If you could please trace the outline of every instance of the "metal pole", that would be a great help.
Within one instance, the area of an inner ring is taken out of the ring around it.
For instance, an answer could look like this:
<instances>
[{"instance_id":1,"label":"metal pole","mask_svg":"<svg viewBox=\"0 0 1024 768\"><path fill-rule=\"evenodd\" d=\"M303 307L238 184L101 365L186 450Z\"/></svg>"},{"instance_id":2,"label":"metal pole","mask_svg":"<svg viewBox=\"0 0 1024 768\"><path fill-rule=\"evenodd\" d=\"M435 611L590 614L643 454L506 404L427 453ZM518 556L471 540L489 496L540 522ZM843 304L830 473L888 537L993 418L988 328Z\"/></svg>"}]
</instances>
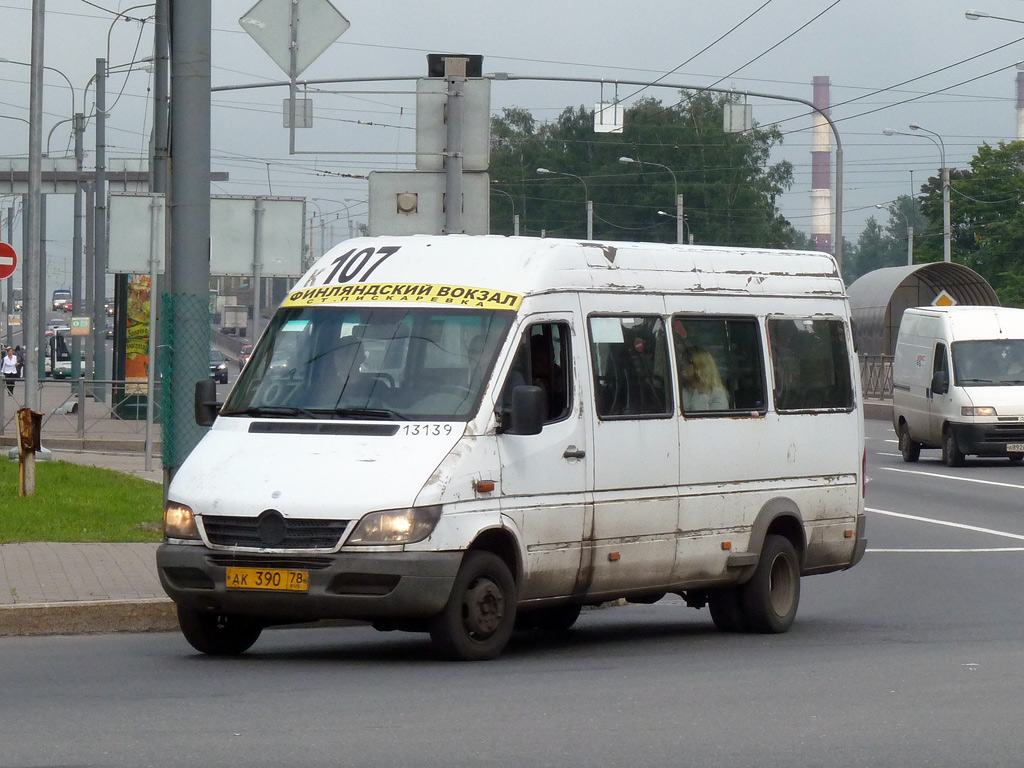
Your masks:
<instances>
[{"instance_id":1,"label":"metal pole","mask_svg":"<svg viewBox=\"0 0 1024 768\"><path fill-rule=\"evenodd\" d=\"M513 218L514 230L513 234L518 237L520 234L520 218L519 214L515 214Z\"/></svg>"},{"instance_id":2,"label":"metal pole","mask_svg":"<svg viewBox=\"0 0 1024 768\"><path fill-rule=\"evenodd\" d=\"M444 234L456 234L464 232L462 212L462 177L464 157L463 146L463 119L465 78L467 58L449 56L445 60L445 75L448 87L447 94L447 145L445 153L445 174Z\"/></svg>"},{"instance_id":3,"label":"metal pole","mask_svg":"<svg viewBox=\"0 0 1024 768\"><path fill-rule=\"evenodd\" d=\"M907 266L913 266L913 250L914 228L908 224L907 231L908 244L907 257Z\"/></svg>"},{"instance_id":4,"label":"metal pole","mask_svg":"<svg viewBox=\"0 0 1024 768\"><path fill-rule=\"evenodd\" d=\"M163 383L170 408L163 413L162 435L165 478L168 482L205 433L194 421L194 385L209 376L210 321L208 312L210 279L210 156L211 2L176 2L172 16L171 53L171 130L173 159L171 177L172 206L171 317L165 317L165 326L173 335L173 343L164 348L165 359L169 359Z\"/></svg>"},{"instance_id":5,"label":"metal pole","mask_svg":"<svg viewBox=\"0 0 1024 768\"><path fill-rule=\"evenodd\" d=\"M6 304L8 317L5 320L7 324L6 339L6 346L10 347L13 346L13 334L10 322L10 318L14 313L14 301L13 274L6 282ZM13 205L8 208L7 229L7 242L13 246L13 228L14 208Z\"/></svg>"},{"instance_id":6,"label":"metal pole","mask_svg":"<svg viewBox=\"0 0 1024 768\"><path fill-rule=\"evenodd\" d=\"M586 201L587 229L587 240L593 240L593 220L594 216L593 205L593 201L588 198Z\"/></svg>"},{"instance_id":7,"label":"metal pole","mask_svg":"<svg viewBox=\"0 0 1024 768\"><path fill-rule=\"evenodd\" d=\"M47 309L50 300L46 295L47 252L46 245L46 223L47 195L40 193L40 204L38 210L39 234L38 283L37 300L38 319L37 334L40 347L47 351L38 357L38 374L40 383L46 380L45 362L49 355L49 343L45 336Z\"/></svg>"},{"instance_id":8,"label":"metal pole","mask_svg":"<svg viewBox=\"0 0 1024 768\"><path fill-rule=\"evenodd\" d=\"M262 197L256 197L254 212L254 247L252 268L253 272L254 319L253 326L253 338L258 339L261 333L261 310L262 298L261 294L263 233L264 201Z\"/></svg>"},{"instance_id":9,"label":"metal pole","mask_svg":"<svg viewBox=\"0 0 1024 768\"><path fill-rule=\"evenodd\" d=\"M107 250L106 230L107 222L107 200L105 144L106 111L105 92L106 59L96 58L96 106L94 196L93 253L93 301L92 310L93 368L92 373L94 380L107 380L107 369L105 343L105 310L104 305L106 276ZM93 388L94 399L99 402L106 402L106 386L97 384Z\"/></svg>"},{"instance_id":10,"label":"metal pole","mask_svg":"<svg viewBox=\"0 0 1024 768\"><path fill-rule=\"evenodd\" d=\"M950 169L945 165L944 148L942 149L942 162L943 166L941 169L942 193L943 207L943 238L944 262L951 262L951 226L950 203Z\"/></svg>"},{"instance_id":11,"label":"metal pole","mask_svg":"<svg viewBox=\"0 0 1024 768\"><path fill-rule=\"evenodd\" d=\"M148 345L147 387L145 435L145 471L152 470L152 438L154 411L156 356L156 324L153 320L152 309L156 303L151 298L157 295L158 265L158 245L159 223L163 213L163 198L154 195L151 199L150 266L150 296L151 314L149 326Z\"/></svg>"},{"instance_id":12,"label":"metal pole","mask_svg":"<svg viewBox=\"0 0 1024 768\"><path fill-rule=\"evenodd\" d=\"M92 309L92 322L95 323L95 237L94 233L95 225L95 198L93 184L88 184L85 190L85 280L84 303L88 313ZM95 334L91 332L85 339L85 367L84 378L91 380L94 378L95 342ZM79 406L80 412L84 407L84 400L79 400Z\"/></svg>"},{"instance_id":13,"label":"metal pole","mask_svg":"<svg viewBox=\"0 0 1024 768\"><path fill-rule=\"evenodd\" d=\"M677 193L676 198L677 238L676 242L680 244L684 243L684 218L683 220L684 210L683 206L684 202L683 195Z\"/></svg>"},{"instance_id":14,"label":"metal pole","mask_svg":"<svg viewBox=\"0 0 1024 768\"><path fill-rule=\"evenodd\" d=\"M82 293L82 264L83 192L81 178L84 162L84 114L76 113L73 124L74 130L76 169L79 177L75 187L74 200L72 254L72 283L71 287L73 316L87 316L87 306ZM71 335L71 378L76 381L81 375L81 336Z\"/></svg>"},{"instance_id":15,"label":"metal pole","mask_svg":"<svg viewBox=\"0 0 1024 768\"><path fill-rule=\"evenodd\" d=\"M298 39L299 11L299 0L293 0L290 5L290 56L289 79L289 154L295 154L296 106L296 98L297 60L299 44Z\"/></svg>"}]
</instances>

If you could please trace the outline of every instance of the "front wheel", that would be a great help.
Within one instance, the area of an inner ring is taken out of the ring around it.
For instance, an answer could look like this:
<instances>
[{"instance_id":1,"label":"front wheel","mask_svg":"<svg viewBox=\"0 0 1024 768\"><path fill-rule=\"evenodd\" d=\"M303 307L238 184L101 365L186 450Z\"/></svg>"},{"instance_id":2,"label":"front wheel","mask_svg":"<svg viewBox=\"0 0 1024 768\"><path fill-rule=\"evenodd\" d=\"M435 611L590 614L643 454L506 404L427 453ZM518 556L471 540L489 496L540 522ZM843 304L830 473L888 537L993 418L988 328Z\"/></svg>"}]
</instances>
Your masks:
<instances>
[{"instance_id":1,"label":"front wheel","mask_svg":"<svg viewBox=\"0 0 1024 768\"><path fill-rule=\"evenodd\" d=\"M800 597L800 570L796 550L788 538L771 533L765 539L758 564L751 579L740 587L740 601L748 631L759 633L781 633L787 631L794 621Z\"/></svg>"},{"instance_id":2,"label":"front wheel","mask_svg":"<svg viewBox=\"0 0 1024 768\"><path fill-rule=\"evenodd\" d=\"M447 605L431 622L430 635L435 646L449 658L468 661L492 659L499 655L509 640L515 624L517 593L515 582L506 564L494 554L481 551L469 551L466 555L456 577Z\"/></svg>"},{"instance_id":3,"label":"front wheel","mask_svg":"<svg viewBox=\"0 0 1024 768\"><path fill-rule=\"evenodd\" d=\"M708 607L715 626L720 632L745 632L747 625L740 599L740 590L735 587L712 590L708 595Z\"/></svg>"},{"instance_id":4,"label":"front wheel","mask_svg":"<svg viewBox=\"0 0 1024 768\"><path fill-rule=\"evenodd\" d=\"M947 428L943 435L943 440L942 457L943 463L950 467L959 467L964 465L965 458L965 454L959 449L954 432L952 428Z\"/></svg>"},{"instance_id":5,"label":"front wheel","mask_svg":"<svg viewBox=\"0 0 1024 768\"><path fill-rule=\"evenodd\" d=\"M177 611L180 628L185 638L194 649L208 655L221 656L239 655L247 650L256 642L262 631L262 625L254 620L242 616L200 612L178 605Z\"/></svg>"},{"instance_id":6,"label":"front wheel","mask_svg":"<svg viewBox=\"0 0 1024 768\"><path fill-rule=\"evenodd\" d=\"M904 423L899 426L898 441L902 457L905 462L911 463L919 461L921 448L921 444L911 438L908 425Z\"/></svg>"}]
</instances>

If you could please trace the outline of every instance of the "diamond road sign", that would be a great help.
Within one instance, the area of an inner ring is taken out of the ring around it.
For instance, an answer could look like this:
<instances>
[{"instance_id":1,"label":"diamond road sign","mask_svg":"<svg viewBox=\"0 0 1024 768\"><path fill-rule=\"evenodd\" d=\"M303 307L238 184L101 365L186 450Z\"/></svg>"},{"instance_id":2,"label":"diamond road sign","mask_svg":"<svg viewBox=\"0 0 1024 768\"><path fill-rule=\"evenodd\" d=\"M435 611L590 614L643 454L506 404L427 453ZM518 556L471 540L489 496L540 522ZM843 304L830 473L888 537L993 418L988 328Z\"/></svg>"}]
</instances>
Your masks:
<instances>
[{"instance_id":1,"label":"diamond road sign","mask_svg":"<svg viewBox=\"0 0 1024 768\"><path fill-rule=\"evenodd\" d=\"M292 0L261 0L239 19L239 24L268 54L289 77L297 77L350 27L350 22L326 0L297 0L297 43L295 72L291 72L291 22Z\"/></svg>"}]
</instances>

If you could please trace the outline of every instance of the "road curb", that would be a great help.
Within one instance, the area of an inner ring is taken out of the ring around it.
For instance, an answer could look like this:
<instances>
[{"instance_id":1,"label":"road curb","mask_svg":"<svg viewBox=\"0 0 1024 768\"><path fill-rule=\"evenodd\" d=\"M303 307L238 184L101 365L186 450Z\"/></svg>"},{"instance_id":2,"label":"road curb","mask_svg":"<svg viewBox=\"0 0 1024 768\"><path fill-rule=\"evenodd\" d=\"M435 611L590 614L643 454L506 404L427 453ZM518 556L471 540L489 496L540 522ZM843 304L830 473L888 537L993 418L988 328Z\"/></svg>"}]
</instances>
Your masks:
<instances>
[{"instance_id":1,"label":"road curb","mask_svg":"<svg viewBox=\"0 0 1024 768\"><path fill-rule=\"evenodd\" d=\"M0 605L0 636L22 636L65 635L99 633L165 631L178 629L175 604L166 597L140 600L83 601Z\"/></svg>"}]
</instances>

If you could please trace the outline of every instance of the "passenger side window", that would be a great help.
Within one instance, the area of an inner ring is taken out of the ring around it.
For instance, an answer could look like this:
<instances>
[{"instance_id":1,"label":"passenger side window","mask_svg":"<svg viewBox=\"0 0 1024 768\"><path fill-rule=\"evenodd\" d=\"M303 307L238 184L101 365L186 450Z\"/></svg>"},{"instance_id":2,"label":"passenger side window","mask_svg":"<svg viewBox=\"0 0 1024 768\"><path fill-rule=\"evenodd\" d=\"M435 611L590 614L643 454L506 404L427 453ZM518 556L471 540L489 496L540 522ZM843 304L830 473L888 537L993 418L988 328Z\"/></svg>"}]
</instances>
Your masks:
<instances>
[{"instance_id":1,"label":"passenger side window","mask_svg":"<svg viewBox=\"0 0 1024 768\"><path fill-rule=\"evenodd\" d=\"M759 328L756 318L741 318L674 315L671 323L682 414L689 416L699 416L719 412L765 412L767 404L764 369Z\"/></svg>"},{"instance_id":2,"label":"passenger side window","mask_svg":"<svg viewBox=\"0 0 1024 768\"><path fill-rule=\"evenodd\" d=\"M659 316L595 317L589 319L591 360L595 383L595 401L598 416L603 419L670 416L672 411L669 355L664 320Z\"/></svg>"},{"instance_id":3,"label":"passenger side window","mask_svg":"<svg viewBox=\"0 0 1024 768\"><path fill-rule=\"evenodd\" d=\"M572 400L571 377L570 331L567 325L559 323L537 323L529 327L524 334L502 391L501 402L504 411L511 408L512 390L518 385L532 385L540 387L544 393L548 407L544 423L551 423L566 418L570 412Z\"/></svg>"},{"instance_id":4,"label":"passenger side window","mask_svg":"<svg viewBox=\"0 0 1024 768\"><path fill-rule=\"evenodd\" d=\"M774 372L774 396L776 408L781 411L800 410L853 409L854 397L844 322L838 319L776 318L768 320L768 333Z\"/></svg>"}]
</instances>

